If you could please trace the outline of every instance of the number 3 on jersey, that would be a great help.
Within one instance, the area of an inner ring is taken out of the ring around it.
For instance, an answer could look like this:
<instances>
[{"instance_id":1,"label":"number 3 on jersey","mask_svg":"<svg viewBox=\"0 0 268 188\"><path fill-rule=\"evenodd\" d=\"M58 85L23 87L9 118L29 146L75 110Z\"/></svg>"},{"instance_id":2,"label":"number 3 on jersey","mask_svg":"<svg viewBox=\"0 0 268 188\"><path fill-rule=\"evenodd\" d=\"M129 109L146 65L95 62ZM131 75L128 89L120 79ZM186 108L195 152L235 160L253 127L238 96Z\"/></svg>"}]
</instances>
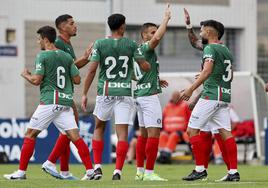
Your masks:
<instances>
[{"instance_id":1,"label":"number 3 on jersey","mask_svg":"<svg viewBox=\"0 0 268 188\"><path fill-rule=\"evenodd\" d=\"M113 79L115 78L117 74L113 74L111 73L114 68L118 65L116 59L114 57L110 56L105 59L105 65L108 65L109 67L106 71L106 75L108 79ZM127 56L119 56L119 61L122 60L124 61L122 67L120 68L124 69L118 72L118 73L121 78L125 78L127 77L128 69L128 65L129 57Z\"/></svg>"},{"instance_id":2,"label":"number 3 on jersey","mask_svg":"<svg viewBox=\"0 0 268 188\"><path fill-rule=\"evenodd\" d=\"M225 72L227 72L227 77L226 74L222 76L223 81L228 82L232 79L232 68L231 61L230 60L226 60L225 59L224 64L228 64L226 66Z\"/></svg>"}]
</instances>

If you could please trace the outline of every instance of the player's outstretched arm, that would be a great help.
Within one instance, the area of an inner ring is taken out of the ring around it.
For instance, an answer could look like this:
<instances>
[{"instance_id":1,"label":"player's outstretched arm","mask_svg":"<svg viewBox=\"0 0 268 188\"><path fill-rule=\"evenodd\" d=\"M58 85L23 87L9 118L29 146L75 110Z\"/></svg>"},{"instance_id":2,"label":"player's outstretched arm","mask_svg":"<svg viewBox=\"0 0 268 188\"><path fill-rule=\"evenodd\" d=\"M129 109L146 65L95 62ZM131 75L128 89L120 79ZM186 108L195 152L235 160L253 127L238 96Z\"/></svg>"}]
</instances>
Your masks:
<instances>
[{"instance_id":1,"label":"player's outstretched arm","mask_svg":"<svg viewBox=\"0 0 268 188\"><path fill-rule=\"evenodd\" d=\"M191 24L190 20L190 16L187 10L187 9L184 8L184 12L186 27L188 31L188 37L190 42L193 47L199 50L203 50L203 46L202 41L198 39L198 38L194 32L194 31Z\"/></svg>"},{"instance_id":2,"label":"player's outstretched arm","mask_svg":"<svg viewBox=\"0 0 268 188\"><path fill-rule=\"evenodd\" d=\"M84 112L86 112L87 102L87 94L90 87L94 79L98 66L99 63L97 62L91 62L89 66L88 72L85 79L83 91L81 103L81 107Z\"/></svg>"},{"instance_id":3,"label":"player's outstretched arm","mask_svg":"<svg viewBox=\"0 0 268 188\"><path fill-rule=\"evenodd\" d=\"M192 95L193 92L208 78L212 71L213 70L214 62L212 59L207 58L204 63L203 70L201 72L199 76L189 88L182 91L182 94L180 99L188 101Z\"/></svg>"},{"instance_id":4,"label":"player's outstretched arm","mask_svg":"<svg viewBox=\"0 0 268 188\"><path fill-rule=\"evenodd\" d=\"M43 79L43 75L31 74L31 72L27 69L25 68L21 74L21 76L27 80L27 81L33 85L37 86L40 85Z\"/></svg>"},{"instance_id":5,"label":"player's outstretched arm","mask_svg":"<svg viewBox=\"0 0 268 188\"><path fill-rule=\"evenodd\" d=\"M167 27L167 25L171 17L170 4L167 4L166 8L165 9L164 19L163 20L156 32L152 38L149 42L149 45L151 49L152 49L156 48L160 41L164 35L166 31Z\"/></svg>"},{"instance_id":6,"label":"player's outstretched arm","mask_svg":"<svg viewBox=\"0 0 268 188\"><path fill-rule=\"evenodd\" d=\"M87 49L85 50L84 55L79 58L74 62L77 68L79 69L85 66L89 61L90 55L92 51L93 45L93 43L90 43Z\"/></svg>"}]
</instances>

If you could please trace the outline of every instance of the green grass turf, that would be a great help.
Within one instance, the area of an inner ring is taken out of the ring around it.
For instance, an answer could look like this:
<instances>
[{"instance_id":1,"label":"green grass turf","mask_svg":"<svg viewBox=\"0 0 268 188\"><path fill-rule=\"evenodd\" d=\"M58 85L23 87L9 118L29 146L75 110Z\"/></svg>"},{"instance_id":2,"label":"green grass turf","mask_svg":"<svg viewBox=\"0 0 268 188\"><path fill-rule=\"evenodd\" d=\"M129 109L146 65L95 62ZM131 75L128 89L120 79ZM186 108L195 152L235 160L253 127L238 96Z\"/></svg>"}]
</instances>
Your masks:
<instances>
[{"instance_id":1,"label":"green grass turf","mask_svg":"<svg viewBox=\"0 0 268 188\"><path fill-rule=\"evenodd\" d=\"M209 179L205 181L185 182L180 179L184 176L188 175L193 167L193 165L178 164L168 165L156 165L155 172L170 181L164 182L152 182L134 181L134 177L136 172L134 165L125 165L121 181L111 181L114 165L103 165L103 171L104 175L102 180L98 181L69 181L57 180L46 174L41 169L41 165L29 165L27 175L27 180L19 181L13 181L5 180L2 175L6 173L10 173L16 170L18 166L16 165L6 165L0 164L0 188L23 188L21 187L29 188L33 187L42 188L53 188L57 187L68 188L91 188L96 187L100 188L105 187L114 188L112 187L137 188L141 187L144 188L151 187L149 188L180 187L206 187L216 188L221 187L228 188L235 187L248 188L264 187L268 188L268 167L264 166L250 166L240 165L239 169L241 177L241 182L220 183L213 181L220 178L226 173L225 166L210 165L208 173L209 173ZM82 165L71 165L71 172L76 176L80 178L83 176L84 170Z\"/></svg>"}]
</instances>

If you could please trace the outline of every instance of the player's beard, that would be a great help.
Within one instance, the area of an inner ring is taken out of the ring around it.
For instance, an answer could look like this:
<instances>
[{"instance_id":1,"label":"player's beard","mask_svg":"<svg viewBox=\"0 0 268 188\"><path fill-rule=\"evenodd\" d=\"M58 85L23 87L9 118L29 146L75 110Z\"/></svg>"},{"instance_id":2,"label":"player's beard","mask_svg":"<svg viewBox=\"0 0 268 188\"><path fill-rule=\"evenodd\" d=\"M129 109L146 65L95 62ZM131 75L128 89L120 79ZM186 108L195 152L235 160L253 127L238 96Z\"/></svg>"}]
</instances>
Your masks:
<instances>
[{"instance_id":1,"label":"player's beard","mask_svg":"<svg viewBox=\"0 0 268 188\"><path fill-rule=\"evenodd\" d=\"M208 44L208 39L202 37L202 44L204 45Z\"/></svg>"}]
</instances>

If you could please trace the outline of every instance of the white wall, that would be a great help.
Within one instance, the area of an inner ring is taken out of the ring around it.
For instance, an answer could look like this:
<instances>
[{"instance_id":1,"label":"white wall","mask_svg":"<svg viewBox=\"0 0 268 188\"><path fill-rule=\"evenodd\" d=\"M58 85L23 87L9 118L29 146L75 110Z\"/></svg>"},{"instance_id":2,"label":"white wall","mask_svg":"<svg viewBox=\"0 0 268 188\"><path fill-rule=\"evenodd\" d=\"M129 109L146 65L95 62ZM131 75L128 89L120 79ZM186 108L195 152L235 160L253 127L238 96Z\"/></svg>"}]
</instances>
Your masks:
<instances>
[{"instance_id":1,"label":"white wall","mask_svg":"<svg viewBox=\"0 0 268 188\"><path fill-rule=\"evenodd\" d=\"M14 57L6 58L0 57L0 62L1 66L0 73L0 117L25 117L25 110L24 81L19 75L23 68L25 63L25 41L24 24L25 20L38 20L47 21L54 20L58 15L66 13L71 14L79 22L89 22L102 23L106 22L108 11L108 2L104 1L54 0L0 0L0 18L7 18L7 22L0 22L0 29L7 27L16 29L17 39L15 43L18 47L18 57ZM228 28L239 28L243 30L240 40L240 55L239 59L241 60L240 67L240 71L250 71L256 73L257 68L256 51L256 0L230 0L230 6L208 6L186 5L178 4L172 5L172 19L170 23L171 26L184 26L183 7L186 7L190 13L193 26L199 26L199 21L207 19L215 19L221 21ZM113 0L113 8L114 12L120 12L126 15L128 24L141 24L148 21L157 23L161 23L165 4L156 4L154 0ZM3 45L4 41L2 41L0 36L0 45Z\"/></svg>"}]
</instances>

